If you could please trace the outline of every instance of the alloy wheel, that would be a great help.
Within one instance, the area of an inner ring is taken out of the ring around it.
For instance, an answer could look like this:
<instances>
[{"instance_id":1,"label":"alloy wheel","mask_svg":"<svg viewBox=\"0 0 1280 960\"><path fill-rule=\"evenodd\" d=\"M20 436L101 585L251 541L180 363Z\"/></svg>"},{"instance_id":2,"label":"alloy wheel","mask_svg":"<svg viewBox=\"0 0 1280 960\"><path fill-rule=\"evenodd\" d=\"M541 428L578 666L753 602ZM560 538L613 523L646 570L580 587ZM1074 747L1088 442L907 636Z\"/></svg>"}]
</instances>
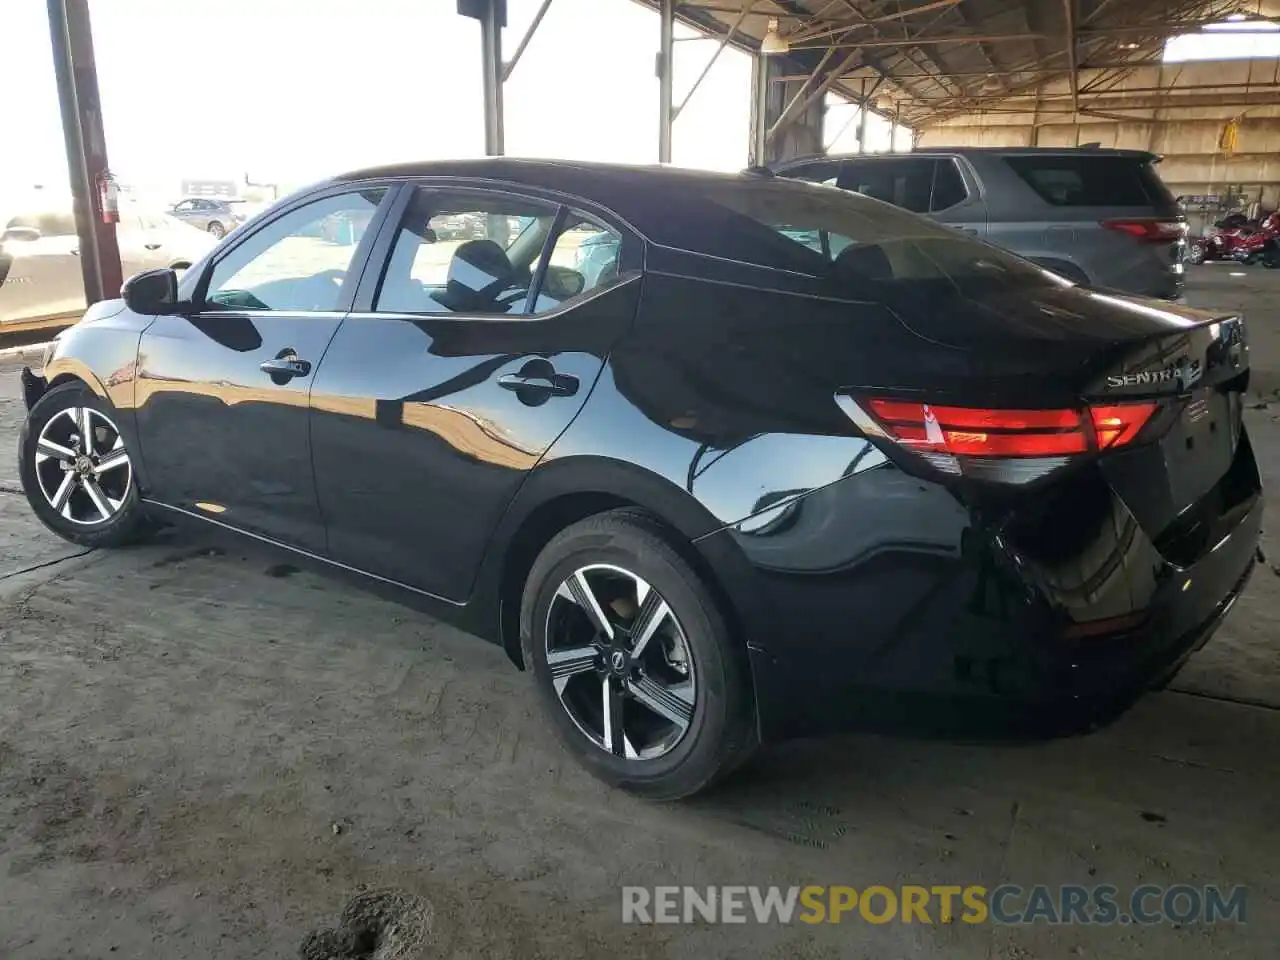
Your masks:
<instances>
[{"instance_id":1,"label":"alloy wheel","mask_svg":"<svg viewBox=\"0 0 1280 960\"><path fill-rule=\"evenodd\" d=\"M556 695L575 724L597 747L617 757L633 760L650 760L666 755L682 740L692 724L697 697L695 666L686 635L670 606L657 590L635 573L613 565L597 564L579 568L559 585L548 610L546 629L546 657Z\"/></svg>"},{"instance_id":2,"label":"alloy wheel","mask_svg":"<svg viewBox=\"0 0 1280 960\"><path fill-rule=\"evenodd\" d=\"M35 474L43 495L54 511L67 521L79 525L100 524L115 517L121 510L129 494L132 481L132 464L119 430L108 416L91 407L70 407L60 411L48 420L40 432L35 449Z\"/></svg>"}]
</instances>

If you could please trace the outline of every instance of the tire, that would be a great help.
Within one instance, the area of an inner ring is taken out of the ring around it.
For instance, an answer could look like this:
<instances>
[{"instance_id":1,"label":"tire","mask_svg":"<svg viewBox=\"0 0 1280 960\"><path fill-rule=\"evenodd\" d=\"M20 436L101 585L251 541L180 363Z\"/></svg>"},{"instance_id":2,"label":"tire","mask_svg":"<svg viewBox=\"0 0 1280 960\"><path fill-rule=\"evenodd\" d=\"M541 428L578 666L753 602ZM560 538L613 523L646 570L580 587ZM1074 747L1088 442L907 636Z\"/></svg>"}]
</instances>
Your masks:
<instances>
[{"instance_id":1,"label":"tire","mask_svg":"<svg viewBox=\"0 0 1280 960\"><path fill-rule=\"evenodd\" d=\"M1203 248L1197 244L1193 244L1188 252L1188 259L1191 264L1198 265L1204 262L1205 256Z\"/></svg>"},{"instance_id":2,"label":"tire","mask_svg":"<svg viewBox=\"0 0 1280 960\"><path fill-rule=\"evenodd\" d=\"M652 799L674 800L702 791L743 763L757 745L753 695L745 647L731 632L715 595L673 545L664 527L642 512L618 509L591 517L566 528L543 549L526 580L521 607L521 643L542 704L563 744L586 769L604 782ZM594 646L582 639L591 633L604 637L580 589L575 598L571 580L588 585L597 610L611 622L613 642ZM623 631L648 620L653 629L629 636ZM614 703L618 722L606 726L606 703ZM617 661L619 649L626 650L624 668ZM619 727L621 738L607 731Z\"/></svg>"},{"instance_id":3,"label":"tire","mask_svg":"<svg viewBox=\"0 0 1280 960\"><path fill-rule=\"evenodd\" d=\"M52 388L35 405L24 422L19 439L19 471L24 492L36 516L55 534L75 544L89 548L114 547L137 541L151 529L139 499L136 470L118 429L119 412L79 381ZM81 441L84 419L88 418L93 448L86 452ZM63 463L74 465L74 469L64 469Z\"/></svg>"},{"instance_id":4,"label":"tire","mask_svg":"<svg viewBox=\"0 0 1280 960\"><path fill-rule=\"evenodd\" d=\"M226 231L223 225L217 221L212 221L207 228L207 232L216 239L220 239L225 236Z\"/></svg>"}]
</instances>

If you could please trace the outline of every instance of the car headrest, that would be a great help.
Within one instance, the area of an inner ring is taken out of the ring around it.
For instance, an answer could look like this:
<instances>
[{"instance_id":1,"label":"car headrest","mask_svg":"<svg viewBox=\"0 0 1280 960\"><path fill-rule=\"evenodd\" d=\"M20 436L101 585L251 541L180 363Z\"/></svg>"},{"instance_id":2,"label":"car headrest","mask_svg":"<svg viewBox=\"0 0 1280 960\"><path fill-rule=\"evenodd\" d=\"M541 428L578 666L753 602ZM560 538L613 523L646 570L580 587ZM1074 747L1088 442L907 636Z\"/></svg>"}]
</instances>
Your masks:
<instances>
[{"instance_id":1,"label":"car headrest","mask_svg":"<svg viewBox=\"0 0 1280 960\"><path fill-rule=\"evenodd\" d=\"M858 279L875 280L893 280L893 271L891 262L882 247L876 244L854 244L844 248L834 260L834 266L840 272Z\"/></svg>"},{"instance_id":2,"label":"car headrest","mask_svg":"<svg viewBox=\"0 0 1280 960\"><path fill-rule=\"evenodd\" d=\"M510 288L515 270L503 249L495 241L483 239L464 242L455 250L449 266L445 290L436 298L448 308L456 312L473 312L491 308L499 295Z\"/></svg>"}]
</instances>

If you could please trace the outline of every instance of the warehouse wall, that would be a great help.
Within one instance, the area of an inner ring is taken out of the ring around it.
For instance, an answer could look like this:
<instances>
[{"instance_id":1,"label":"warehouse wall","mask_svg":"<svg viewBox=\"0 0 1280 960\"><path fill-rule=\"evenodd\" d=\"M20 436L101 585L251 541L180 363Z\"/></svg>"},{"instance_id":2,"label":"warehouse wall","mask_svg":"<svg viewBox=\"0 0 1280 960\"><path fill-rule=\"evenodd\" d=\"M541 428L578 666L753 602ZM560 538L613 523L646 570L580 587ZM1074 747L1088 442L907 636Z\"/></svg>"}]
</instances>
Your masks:
<instances>
[{"instance_id":1,"label":"warehouse wall","mask_svg":"<svg viewBox=\"0 0 1280 960\"><path fill-rule=\"evenodd\" d=\"M922 128L918 147L953 145L988 146L1069 146L1098 141L1102 146L1149 150L1164 156L1159 173L1177 195L1221 194L1228 185L1240 184L1267 208L1280 207L1280 60L1201 61L1139 68L1100 96L1086 95L1084 99L1090 109L1133 117L1125 120L1072 114L1069 85L1065 79L1045 85L1037 95L1004 101ZM1217 149L1226 122L1239 116L1236 151L1229 158ZM1082 89L1098 78L1099 71L1084 70L1078 80Z\"/></svg>"}]
</instances>

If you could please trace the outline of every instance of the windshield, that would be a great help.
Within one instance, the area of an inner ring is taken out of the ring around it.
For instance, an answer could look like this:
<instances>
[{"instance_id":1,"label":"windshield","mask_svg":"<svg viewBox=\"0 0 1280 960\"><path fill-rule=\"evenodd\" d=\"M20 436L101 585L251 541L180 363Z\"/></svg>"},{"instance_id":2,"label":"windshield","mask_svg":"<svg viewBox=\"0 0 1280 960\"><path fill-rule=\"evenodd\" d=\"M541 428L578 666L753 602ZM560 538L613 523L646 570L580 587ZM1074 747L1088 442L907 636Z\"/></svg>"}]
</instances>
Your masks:
<instances>
[{"instance_id":1,"label":"windshield","mask_svg":"<svg viewBox=\"0 0 1280 960\"><path fill-rule=\"evenodd\" d=\"M1010 253L890 205L834 188L797 182L764 180L749 184L731 181L697 185L707 213L692 230L671 238L668 245L788 271L830 279L850 287L930 283L968 294L976 287L1065 285L1066 281Z\"/></svg>"}]
</instances>

